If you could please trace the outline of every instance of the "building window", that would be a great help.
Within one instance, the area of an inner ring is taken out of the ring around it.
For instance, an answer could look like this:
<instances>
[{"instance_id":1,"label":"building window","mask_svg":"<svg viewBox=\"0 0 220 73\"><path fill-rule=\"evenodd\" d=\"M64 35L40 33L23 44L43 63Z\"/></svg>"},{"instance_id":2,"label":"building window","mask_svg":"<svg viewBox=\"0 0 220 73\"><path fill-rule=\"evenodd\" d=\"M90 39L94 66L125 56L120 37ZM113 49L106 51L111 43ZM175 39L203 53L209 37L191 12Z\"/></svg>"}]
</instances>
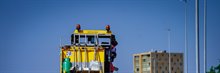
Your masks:
<instances>
[{"instance_id":1,"label":"building window","mask_svg":"<svg viewBox=\"0 0 220 73\"><path fill-rule=\"evenodd\" d=\"M146 62L146 59L143 59L143 62Z\"/></svg>"},{"instance_id":2,"label":"building window","mask_svg":"<svg viewBox=\"0 0 220 73\"><path fill-rule=\"evenodd\" d=\"M147 54L147 57L150 57L150 54Z\"/></svg>"},{"instance_id":3,"label":"building window","mask_svg":"<svg viewBox=\"0 0 220 73\"><path fill-rule=\"evenodd\" d=\"M139 68L137 68L136 71L139 71Z\"/></svg>"}]
</instances>

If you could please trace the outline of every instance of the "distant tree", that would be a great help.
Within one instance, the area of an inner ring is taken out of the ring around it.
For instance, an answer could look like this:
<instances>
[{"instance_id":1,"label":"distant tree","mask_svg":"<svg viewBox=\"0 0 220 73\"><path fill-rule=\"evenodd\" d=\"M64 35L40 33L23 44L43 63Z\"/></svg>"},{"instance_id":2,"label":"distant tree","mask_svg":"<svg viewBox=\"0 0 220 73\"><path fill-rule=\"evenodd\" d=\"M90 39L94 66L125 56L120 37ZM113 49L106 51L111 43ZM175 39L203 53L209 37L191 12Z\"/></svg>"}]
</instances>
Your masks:
<instances>
[{"instance_id":1,"label":"distant tree","mask_svg":"<svg viewBox=\"0 0 220 73\"><path fill-rule=\"evenodd\" d=\"M215 66L215 70L218 70L218 72L216 73L220 73L220 63L216 68Z\"/></svg>"},{"instance_id":2,"label":"distant tree","mask_svg":"<svg viewBox=\"0 0 220 73\"><path fill-rule=\"evenodd\" d=\"M212 65L209 72L206 73L216 73L214 67Z\"/></svg>"}]
</instances>

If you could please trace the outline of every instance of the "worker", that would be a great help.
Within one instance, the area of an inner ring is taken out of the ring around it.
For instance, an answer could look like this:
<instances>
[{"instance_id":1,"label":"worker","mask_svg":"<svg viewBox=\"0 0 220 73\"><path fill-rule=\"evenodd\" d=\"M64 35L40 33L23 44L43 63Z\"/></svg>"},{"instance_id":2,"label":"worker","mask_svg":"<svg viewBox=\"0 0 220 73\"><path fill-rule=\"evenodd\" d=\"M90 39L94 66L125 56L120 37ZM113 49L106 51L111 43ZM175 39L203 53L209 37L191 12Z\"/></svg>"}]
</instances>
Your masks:
<instances>
[{"instance_id":1,"label":"worker","mask_svg":"<svg viewBox=\"0 0 220 73\"><path fill-rule=\"evenodd\" d=\"M111 62L114 62L114 58L115 59L117 55L116 51L116 47L118 44L118 42L116 40L114 35L112 35L111 48L111 53L110 58L111 56Z\"/></svg>"},{"instance_id":2,"label":"worker","mask_svg":"<svg viewBox=\"0 0 220 73\"><path fill-rule=\"evenodd\" d=\"M116 47L118 44L118 43L115 38L115 35L112 35L111 40L111 48L110 52L111 50L110 58L111 56L110 60L111 58L110 62L111 60L110 65L110 72L113 73L113 72L118 70L118 68L114 66L112 62L114 62L114 58L115 59L117 55L116 51Z\"/></svg>"}]
</instances>

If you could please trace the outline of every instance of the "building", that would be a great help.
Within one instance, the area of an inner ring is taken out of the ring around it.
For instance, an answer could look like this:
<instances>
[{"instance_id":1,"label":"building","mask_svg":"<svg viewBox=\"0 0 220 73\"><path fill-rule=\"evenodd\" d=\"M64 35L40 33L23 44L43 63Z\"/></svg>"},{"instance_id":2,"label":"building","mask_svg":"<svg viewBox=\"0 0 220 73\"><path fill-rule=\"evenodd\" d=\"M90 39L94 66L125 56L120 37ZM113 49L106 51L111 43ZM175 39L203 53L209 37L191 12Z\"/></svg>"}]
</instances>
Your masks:
<instances>
[{"instance_id":1,"label":"building","mask_svg":"<svg viewBox=\"0 0 220 73\"><path fill-rule=\"evenodd\" d=\"M153 52L148 52L136 54L133 55L133 59L134 73L169 73L169 55L171 56L170 59L171 66L170 67L171 73L184 73L183 58L183 53L170 53L170 54L165 51L155 51Z\"/></svg>"}]
</instances>

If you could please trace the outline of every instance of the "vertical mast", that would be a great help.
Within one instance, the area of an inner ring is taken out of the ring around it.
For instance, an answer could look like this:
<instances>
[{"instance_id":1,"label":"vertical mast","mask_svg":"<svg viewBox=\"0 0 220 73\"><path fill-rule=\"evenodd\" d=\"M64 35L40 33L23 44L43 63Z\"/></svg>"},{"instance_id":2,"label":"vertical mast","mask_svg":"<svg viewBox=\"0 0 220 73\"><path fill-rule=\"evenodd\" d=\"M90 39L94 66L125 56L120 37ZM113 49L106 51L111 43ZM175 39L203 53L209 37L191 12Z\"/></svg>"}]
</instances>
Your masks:
<instances>
[{"instance_id":1,"label":"vertical mast","mask_svg":"<svg viewBox=\"0 0 220 73\"><path fill-rule=\"evenodd\" d=\"M207 44L206 39L206 25L207 27L206 22L207 24L206 20L207 18L206 17L207 13L206 15L207 9L207 2L208 1L204 0L204 73L206 73L207 59L206 60L207 56L207 52L206 54L207 49L206 42Z\"/></svg>"},{"instance_id":2,"label":"vertical mast","mask_svg":"<svg viewBox=\"0 0 220 73\"><path fill-rule=\"evenodd\" d=\"M187 0L184 1L185 5L185 63L186 67L185 68L186 72L184 73L188 73L188 45L187 41L188 43L187 38L188 40L187 35Z\"/></svg>"},{"instance_id":3,"label":"vertical mast","mask_svg":"<svg viewBox=\"0 0 220 73\"><path fill-rule=\"evenodd\" d=\"M195 44L196 48L196 73L200 73L200 64L199 66L200 62L199 59L200 61L199 56L199 0L194 0L196 1L195 4L195 18L196 22L195 20L196 33L195 31L196 35L196 46Z\"/></svg>"}]
</instances>

